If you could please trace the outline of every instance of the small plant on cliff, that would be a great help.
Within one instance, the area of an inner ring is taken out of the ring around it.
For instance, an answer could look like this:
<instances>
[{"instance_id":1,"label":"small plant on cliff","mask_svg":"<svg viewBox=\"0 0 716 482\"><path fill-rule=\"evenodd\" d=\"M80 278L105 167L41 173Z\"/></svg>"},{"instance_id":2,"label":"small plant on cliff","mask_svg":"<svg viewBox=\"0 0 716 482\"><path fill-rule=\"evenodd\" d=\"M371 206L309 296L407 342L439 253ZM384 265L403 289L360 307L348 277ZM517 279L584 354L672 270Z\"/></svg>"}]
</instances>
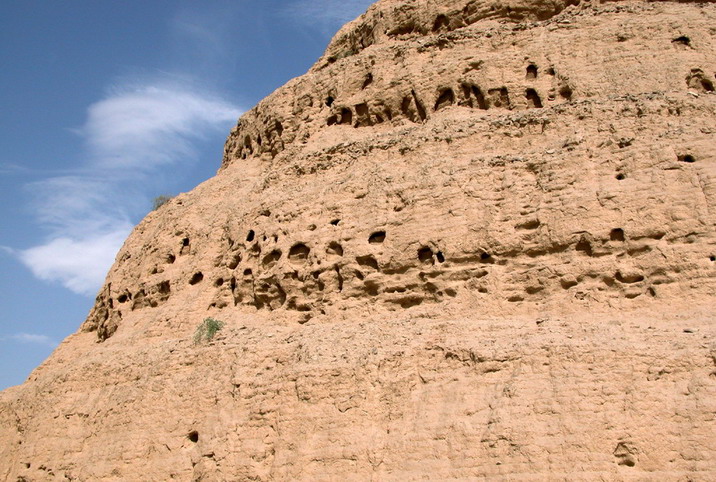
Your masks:
<instances>
[{"instance_id":1,"label":"small plant on cliff","mask_svg":"<svg viewBox=\"0 0 716 482\"><path fill-rule=\"evenodd\" d=\"M202 340L211 341L217 332L224 326L224 322L208 317L203 320L203 321L197 328L194 335L194 343L197 344L201 343Z\"/></svg>"},{"instance_id":2,"label":"small plant on cliff","mask_svg":"<svg viewBox=\"0 0 716 482\"><path fill-rule=\"evenodd\" d=\"M158 209L172 199L172 196L161 195L156 197L155 197L153 201L153 210L157 210Z\"/></svg>"}]
</instances>

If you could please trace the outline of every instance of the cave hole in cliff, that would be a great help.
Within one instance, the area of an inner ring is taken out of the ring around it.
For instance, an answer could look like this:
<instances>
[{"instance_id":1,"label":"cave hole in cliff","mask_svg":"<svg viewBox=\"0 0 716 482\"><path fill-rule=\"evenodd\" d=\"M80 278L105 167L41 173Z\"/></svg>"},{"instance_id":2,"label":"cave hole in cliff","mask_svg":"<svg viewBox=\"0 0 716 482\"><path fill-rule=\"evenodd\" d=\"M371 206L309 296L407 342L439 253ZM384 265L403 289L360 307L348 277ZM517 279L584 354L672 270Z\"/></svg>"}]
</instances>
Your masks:
<instances>
[{"instance_id":1,"label":"cave hole in cliff","mask_svg":"<svg viewBox=\"0 0 716 482\"><path fill-rule=\"evenodd\" d=\"M281 137L283 133L284 129L282 123L279 121L275 121L275 130L277 133L279 137Z\"/></svg>"},{"instance_id":2,"label":"cave hole in cliff","mask_svg":"<svg viewBox=\"0 0 716 482\"><path fill-rule=\"evenodd\" d=\"M372 244L379 244L384 242L386 237L386 232L384 231L379 231L372 233L369 237L369 243Z\"/></svg>"},{"instance_id":3,"label":"cave hole in cliff","mask_svg":"<svg viewBox=\"0 0 716 482\"><path fill-rule=\"evenodd\" d=\"M369 109L367 103L364 103L355 105L357 120L355 127L371 126L373 123L371 119Z\"/></svg>"},{"instance_id":4,"label":"cave hole in cliff","mask_svg":"<svg viewBox=\"0 0 716 482\"><path fill-rule=\"evenodd\" d=\"M476 103L476 107L482 110L488 110L488 105L484 95L480 89L476 86L471 86L470 90L472 94L475 98Z\"/></svg>"},{"instance_id":5,"label":"cave hole in cliff","mask_svg":"<svg viewBox=\"0 0 716 482\"><path fill-rule=\"evenodd\" d=\"M437 32L441 30L449 30L449 20L447 16L443 14L439 14L435 19L433 25L432 31Z\"/></svg>"},{"instance_id":6,"label":"cave hole in cliff","mask_svg":"<svg viewBox=\"0 0 716 482\"><path fill-rule=\"evenodd\" d=\"M128 302L128 296L127 294L123 294L119 296L118 295L117 301L120 303L125 303L127 300Z\"/></svg>"},{"instance_id":7,"label":"cave hole in cliff","mask_svg":"<svg viewBox=\"0 0 716 482\"><path fill-rule=\"evenodd\" d=\"M202 272L196 272L191 278L189 282L190 285L195 285L202 281L204 277Z\"/></svg>"},{"instance_id":8,"label":"cave hole in cliff","mask_svg":"<svg viewBox=\"0 0 716 482\"><path fill-rule=\"evenodd\" d=\"M504 108L508 109L511 108L509 96L509 93L506 87L495 89L489 89L488 94L491 100L492 105L497 108Z\"/></svg>"},{"instance_id":9,"label":"cave hole in cliff","mask_svg":"<svg viewBox=\"0 0 716 482\"><path fill-rule=\"evenodd\" d=\"M297 243L290 248L288 256L290 260L298 261L302 261L307 259L310 252L310 248L302 243Z\"/></svg>"},{"instance_id":10,"label":"cave hole in cliff","mask_svg":"<svg viewBox=\"0 0 716 482\"><path fill-rule=\"evenodd\" d=\"M716 256L712 255L709 258L711 262L716 262Z\"/></svg>"},{"instance_id":11,"label":"cave hole in cliff","mask_svg":"<svg viewBox=\"0 0 716 482\"><path fill-rule=\"evenodd\" d=\"M249 242L253 241L255 237L255 233L254 230L249 230L248 235L247 233L246 241Z\"/></svg>"},{"instance_id":12,"label":"cave hole in cliff","mask_svg":"<svg viewBox=\"0 0 716 482\"><path fill-rule=\"evenodd\" d=\"M332 96L328 96L325 101L326 106L331 107L334 101L334 99Z\"/></svg>"},{"instance_id":13,"label":"cave hole in cliff","mask_svg":"<svg viewBox=\"0 0 716 482\"><path fill-rule=\"evenodd\" d=\"M340 119L339 124L344 125L351 125L352 123L352 119L353 117L351 109L345 107L341 109L340 114Z\"/></svg>"},{"instance_id":14,"label":"cave hole in cliff","mask_svg":"<svg viewBox=\"0 0 716 482\"><path fill-rule=\"evenodd\" d=\"M338 119L336 115L332 115L330 116L329 116L326 122L327 124L327 126L332 126L338 123Z\"/></svg>"},{"instance_id":15,"label":"cave hole in cliff","mask_svg":"<svg viewBox=\"0 0 716 482\"><path fill-rule=\"evenodd\" d=\"M171 264L175 262L176 258L176 256L172 254L168 254L165 260L167 264Z\"/></svg>"},{"instance_id":16,"label":"cave hole in cliff","mask_svg":"<svg viewBox=\"0 0 716 482\"><path fill-rule=\"evenodd\" d=\"M371 85L373 81L373 77L372 73L368 73L366 76L362 85L362 89L364 89Z\"/></svg>"},{"instance_id":17,"label":"cave hole in cliff","mask_svg":"<svg viewBox=\"0 0 716 482\"><path fill-rule=\"evenodd\" d=\"M340 223L340 219L334 219L330 221L330 224L334 226L336 226Z\"/></svg>"},{"instance_id":18,"label":"cave hole in cliff","mask_svg":"<svg viewBox=\"0 0 716 482\"><path fill-rule=\"evenodd\" d=\"M485 252L482 252L480 256L480 260L482 263L486 263L491 264L495 262L494 258L489 253Z\"/></svg>"},{"instance_id":19,"label":"cave hole in cliff","mask_svg":"<svg viewBox=\"0 0 716 482\"><path fill-rule=\"evenodd\" d=\"M191 442L196 443L197 443L199 439L199 435L198 431L194 431L196 430L189 432L187 435L187 437Z\"/></svg>"},{"instance_id":20,"label":"cave hole in cliff","mask_svg":"<svg viewBox=\"0 0 716 482\"><path fill-rule=\"evenodd\" d=\"M690 38L686 36L681 36L677 37L672 40L672 44L679 46L690 46Z\"/></svg>"},{"instance_id":21,"label":"cave hole in cliff","mask_svg":"<svg viewBox=\"0 0 716 482\"><path fill-rule=\"evenodd\" d=\"M526 79L530 80L535 79L537 78L538 72L537 66L533 64L531 64L527 66L526 71Z\"/></svg>"},{"instance_id":22,"label":"cave hole in cliff","mask_svg":"<svg viewBox=\"0 0 716 482\"><path fill-rule=\"evenodd\" d=\"M244 270L243 273L244 276L251 276L252 274L252 269L248 268Z\"/></svg>"},{"instance_id":23,"label":"cave hole in cliff","mask_svg":"<svg viewBox=\"0 0 716 482\"><path fill-rule=\"evenodd\" d=\"M250 136L246 135L244 139L244 145L245 149L250 153L248 154L253 154L253 149L251 140Z\"/></svg>"},{"instance_id":24,"label":"cave hole in cliff","mask_svg":"<svg viewBox=\"0 0 716 482\"><path fill-rule=\"evenodd\" d=\"M625 237L623 229L619 228L616 228L611 230L610 235L610 240L613 241L625 241Z\"/></svg>"},{"instance_id":25,"label":"cave hole in cliff","mask_svg":"<svg viewBox=\"0 0 716 482\"><path fill-rule=\"evenodd\" d=\"M257 137L256 143L257 141L258 146L261 146L262 144L262 138L260 134Z\"/></svg>"},{"instance_id":26,"label":"cave hole in cliff","mask_svg":"<svg viewBox=\"0 0 716 482\"><path fill-rule=\"evenodd\" d=\"M269 268L273 267L280 259L282 255L281 250L275 249L268 254L263 258L262 263L264 267Z\"/></svg>"},{"instance_id":27,"label":"cave hole in cliff","mask_svg":"<svg viewBox=\"0 0 716 482\"><path fill-rule=\"evenodd\" d=\"M572 88L567 85L562 85L559 90L559 94L563 99L567 100L571 100L573 93Z\"/></svg>"},{"instance_id":28,"label":"cave hole in cliff","mask_svg":"<svg viewBox=\"0 0 716 482\"><path fill-rule=\"evenodd\" d=\"M423 247L418 250L417 256L420 262L428 264L434 264L434 260L433 253L432 249L428 247Z\"/></svg>"},{"instance_id":29,"label":"cave hole in cliff","mask_svg":"<svg viewBox=\"0 0 716 482\"><path fill-rule=\"evenodd\" d=\"M443 263L445 260L443 253L440 251L439 250L436 254L436 258L439 263Z\"/></svg>"},{"instance_id":30,"label":"cave hole in cliff","mask_svg":"<svg viewBox=\"0 0 716 482\"><path fill-rule=\"evenodd\" d=\"M377 260L371 256L361 256L356 258L356 262L357 261L359 265L372 268L376 270L379 270L379 266Z\"/></svg>"},{"instance_id":31,"label":"cave hole in cliff","mask_svg":"<svg viewBox=\"0 0 716 482\"><path fill-rule=\"evenodd\" d=\"M624 180L626 178L625 174L621 173L617 173L615 177L618 180Z\"/></svg>"},{"instance_id":32,"label":"cave hole in cliff","mask_svg":"<svg viewBox=\"0 0 716 482\"><path fill-rule=\"evenodd\" d=\"M223 278L217 278L214 283L215 288L216 287L219 287L223 285L225 281Z\"/></svg>"},{"instance_id":33,"label":"cave hole in cliff","mask_svg":"<svg viewBox=\"0 0 716 482\"><path fill-rule=\"evenodd\" d=\"M454 98L455 98L453 90L450 88L444 88L440 90L439 95L436 101L434 108L435 111L448 106L454 104Z\"/></svg>"},{"instance_id":34,"label":"cave hole in cliff","mask_svg":"<svg viewBox=\"0 0 716 482\"><path fill-rule=\"evenodd\" d=\"M693 163L697 160L691 155L687 154L681 154L683 155L678 155L678 161L681 162L689 163Z\"/></svg>"},{"instance_id":35,"label":"cave hole in cliff","mask_svg":"<svg viewBox=\"0 0 716 482\"><path fill-rule=\"evenodd\" d=\"M326 250L327 253L330 254L339 256L343 256L344 250L343 252L343 247L337 242L334 241L329 244Z\"/></svg>"},{"instance_id":36,"label":"cave hole in cliff","mask_svg":"<svg viewBox=\"0 0 716 482\"><path fill-rule=\"evenodd\" d=\"M536 108L542 108L543 106L540 98L538 94L535 89L529 88L525 90L525 96L528 102L529 107Z\"/></svg>"}]
</instances>

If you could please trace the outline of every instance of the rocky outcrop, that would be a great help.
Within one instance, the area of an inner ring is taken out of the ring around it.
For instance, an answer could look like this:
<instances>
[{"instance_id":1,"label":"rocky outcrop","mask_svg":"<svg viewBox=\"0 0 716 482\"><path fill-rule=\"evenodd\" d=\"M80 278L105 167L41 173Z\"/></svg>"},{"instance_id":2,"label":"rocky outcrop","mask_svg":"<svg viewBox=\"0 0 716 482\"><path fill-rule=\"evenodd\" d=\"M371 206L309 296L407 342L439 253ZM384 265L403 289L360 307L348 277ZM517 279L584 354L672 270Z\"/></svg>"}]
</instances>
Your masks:
<instances>
[{"instance_id":1,"label":"rocky outcrop","mask_svg":"<svg viewBox=\"0 0 716 482\"><path fill-rule=\"evenodd\" d=\"M510 479L706 479L714 477L714 397L716 390L713 302L716 294L716 184L715 5L671 2L510 2L382 0L340 31L311 71L274 92L241 118L228 137L218 176L150 213L125 243L87 320L24 385L4 392L0 400L0 474L12 479L336 479L376 480L501 478ZM193 330L209 315L226 323L210 344L192 344Z\"/></svg>"}]
</instances>

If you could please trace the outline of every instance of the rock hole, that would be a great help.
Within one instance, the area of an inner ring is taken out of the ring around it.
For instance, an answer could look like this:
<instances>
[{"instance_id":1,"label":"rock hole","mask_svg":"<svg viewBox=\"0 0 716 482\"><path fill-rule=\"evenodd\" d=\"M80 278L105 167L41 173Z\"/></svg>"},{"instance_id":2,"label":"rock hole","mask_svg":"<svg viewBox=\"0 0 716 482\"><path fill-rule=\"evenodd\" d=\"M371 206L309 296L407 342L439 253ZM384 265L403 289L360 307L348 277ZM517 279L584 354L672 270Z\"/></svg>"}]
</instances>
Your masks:
<instances>
[{"instance_id":1,"label":"rock hole","mask_svg":"<svg viewBox=\"0 0 716 482\"><path fill-rule=\"evenodd\" d=\"M712 82L706 77L701 69L692 69L690 73L686 79L688 88L698 91L703 92L714 92L714 86Z\"/></svg>"},{"instance_id":2,"label":"rock hole","mask_svg":"<svg viewBox=\"0 0 716 482\"><path fill-rule=\"evenodd\" d=\"M290 248L289 253L289 259L295 261L304 261L307 259L310 252L310 248L302 243L298 243Z\"/></svg>"},{"instance_id":3,"label":"rock hole","mask_svg":"<svg viewBox=\"0 0 716 482\"><path fill-rule=\"evenodd\" d=\"M434 32L436 32L442 29L450 30L449 29L449 20L447 16L443 14L439 14L435 19L432 30Z\"/></svg>"},{"instance_id":4,"label":"rock hole","mask_svg":"<svg viewBox=\"0 0 716 482\"><path fill-rule=\"evenodd\" d=\"M196 431L192 431L187 434L187 437L191 442L196 443L197 443L199 439L199 433Z\"/></svg>"},{"instance_id":5,"label":"rock hole","mask_svg":"<svg viewBox=\"0 0 716 482\"><path fill-rule=\"evenodd\" d=\"M487 263L491 264L495 262L494 258L488 253L487 252L483 252L480 256L480 261L483 263Z\"/></svg>"},{"instance_id":6,"label":"rock hole","mask_svg":"<svg viewBox=\"0 0 716 482\"><path fill-rule=\"evenodd\" d=\"M681 162L690 163L694 163L696 160L693 156L688 154L683 154L685 155L679 155L678 157L678 161Z\"/></svg>"},{"instance_id":7,"label":"rock hole","mask_svg":"<svg viewBox=\"0 0 716 482\"><path fill-rule=\"evenodd\" d=\"M362 257L357 257L356 260L357 261L359 265L368 267L372 268L376 270L379 270L379 266L377 260L371 256L360 256Z\"/></svg>"},{"instance_id":8,"label":"rock hole","mask_svg":"<svg viewBox=\"0 0 716 482\"><path fill-rule=\"evenodd\" d=\"M490 98L491 105L497 108L503 108L510 109L510 103L509 94L507 88L503 87L498 89L492 89L488 90L488 94Z\"/></svg>"},{"instance_id":9,"label":"rock hole","mask_svg":"<svg viewBox=\"0 0 716 482\"><path fill-rule=\"evenodd\" d=\"M559 94L563 99L567 100L571 100L573 93L572 89L567 85L562 85L559 90Z\"/></svg>"},{"instance_id":10,"label":"rock hole","mask_svg":"<svg viewBox=\"0 0 716 482\"><path fill-rule=\"evenodd\" d=\"M282 122L276 121L275 124L275 129L279 137L281 137L283 133L284 129L281 123Z\"/></svg>"},{"instance_id":11,"label":"rock hole","mask_svg":"<svg viewBox=\"0 0 716 482\"><path fill-rule=\"evenodd\" d=\"M219 287L223 285L224 284L224 280L223 278L219 278L215 280L214 285L215 287Z\"/></svg>"},{"instance_id":12,"label":"rock hole","mask_svg":"<svg viewBox=\"0 0 716 482\"><path fill-rule=\"evenodd\" d=\"M716 262L716 256L712 255L709 258L710 261L712 262Z\"/></svg>"},{"instance_id":13,"label":"rock hole","mask_svg":"<svg viewBox=\"0 0 716 482\"><path fill-rule=\"evenodd\" d=\"M656 292L654 288L653 287L649 287L647 290L647 292L650 296L655 297L656 297Z\"/></svg>"},{"instance_id":14,"label":"rock hole","mask_svg":"<svg viewBox=\"0 0 716 482\"><path fill-rule=\"evenodd\" d=\"M546 71L547 74L552 76L556 75L556 71L555 70L553 67L549 67Z\"/></svg>"},{"instance_id":15,"label":"rock hole","mask_svg":"<svg viewBox=\"0 0 716 482\"><path fill-rule=\"evenodd\" d=\"M343 288L344 280L341 274L340 269L337 265L335 268L338 284L338 291L342 293Z\"/></svg>"},{"instance_id":16,"label":"rock hole","mask_svg":"<svg viewBox=\"0 0 716 482\"><path fill-rule=\"evenodd\" d=\"M445 288L445 294L450 297L454 297L457 295L457 291L456 290L451 288L447 288L446 290Z\"/></svg>"},{"instance_id":17,"label":"rock hole","mask_svg":"<svg viewBox=\"0 0 716 482\"><path fill-rule=\"evenodd\" d=\"M363 83L362 88L363 89L367 88L373 82L373 78L372 73L368 73Z\"/></svg>"},{"instance_id":18,"label":"rock hole","mask_svg":"<svg viewBox=\"0 0 716 482\"><path fill-rule=\"evenodd\" d=\"M257 143L260 147L262 144L262 139L261 135L258 135L257 138Z\"/></svg>"},{"instance_id":19,"label":"rock hole","mask_svg":"<svg viewBox=\"0 0 716 482\"><path fill-rule=\"evenodd\" d=\"M679 46L690 46L690 38L686 36L680 36L672 40L672 44Z\"/></svg>"},{"instance_id":20,"label":"rock hole","mask_svg":"<svg viewBox=\"0 0 716 482\"><path fill-rule=\"evenodd\" d=\"M331 225L336 226L340 223L340 219L333 219L335 220L331 220L330 223Z\"/></svg>"},{"instance_id":21,"label":"rock hole","mask_svg":"<svg viewBox=\"0 0 716 482\"><path fill-rule=\"evenodd\" d=\"M440 92L437 100L434 107L435 111L453 104L454 102L454 91L450 88L443 88Z\"/></svg>"},{"instance_id":22,"label":"rock hole","mask_svg":"<svg viewBox=\"0 0 716 482\"><path fill-rule=\"evenodd\" d=\"M335 242L331 242L328 246L326 250L327 253L330 254L339 256L343 256L343 252L344 252L342 247L339 243Z\"/></svg>"},{"instance_id":23,"label":"rock hole","mask_svg":"<svg viewBox=\"0 0 716 482\"><path fill-rule=\"evenodd\" d=\"M525 96L528 102L529 107L536 108L542 108L543 106L540 98L538 94L535 89L529 88L525 90Z\"/></svg>"},{"instance_id":24,"label":"rock hole","mask_svg":"<svg viewBox=\"0 0 716 482\"><path fill-rule=\"evenodd\" d=\"M328 96L326 99L325 103L328 107L332 106L333 102L334 102L334 98L332 96Z\"/></svg>"},{"instance_id":25,"label":"rock hole","mask_svg":"<svg viewBox=\"0 0 716 482\"><path fill-rule=\"evenodd\" d=\"M233 270L234 269L238 266L242 259L241 254L239 253L234 253L229 262L227 265L228 268Z\"/></svg>"},{"instance_id":26,"label":"rock hole","mask_svg":"<svg viewBox=\"0 0 716 482\"><path fill-rule=\"evenodd\" d=\"M418 257L419 261L425 264L434 264L433 251L428 247L423 247L418 250Z\"/></svg>"},{"instance_id":27,"label":"rock hole","mask_svg":"<svg viewBox=\"0 0 716 482\"><path fill-rule=\"evenodd\" d=\"M403 308L405 309L416 306L420 305L423 301L422 297L415 296L411 296L411 297L402 298L398 300L398 304Z\"/></svg>"},{"instance_id":28,"label":"rock hole","mask_svg":"<svg viewBox=\"0 0 716 482\"><path fill-rule=\"evenodd\" d=\"M412 90L411 93L415 103L417 110L419 116L422 121L425 121L427 117L425 109L420 101L417 96L414 90Z\"/></svg>"},{"instance_id":29,"label":"rock hole","mask_svg":"<svg viewBox=\"0 0 716 482\"><path fill-rule=\"evenodd\" d=\"M577 243L575 247L576 251L582 252L588 256L593 256L593 252L591 243L586 239L585 238L581 238L579 242Z\"/></svg>"},{"instance_id":30,"label":"rock hole","mask_svg":"<svg viewBox=\"0 0 716 482\"><path fill-rule=\"evenodd\" d=\"M337 116L335 115L331 115L327 120L327 126L331 126L337 124L338 120Z\"/></svg>"},{"instance_id":31,"label":"rock hole","mask_svg":"<svg viewBox=\"0 0 716 482\"><path fill-rule=\"evenodd\" d=\"M610 235L610 240L613 241L625 241L625 237L623 229L619 228L616 228L611 230Z\"/></svg>"},{"instance_id":32,"label":"rock hole","mask_svg":"<svg viewBox=\"0 0 716 482\"><path fill-rule=\"evenodd\" d=\"M628 284L640 282L644 280L644 276L632 273L629 273L625 275L618 271L616 271L614 278L619 282Z\"/></svg>"},{"instance_id":33,"label":"rock hole","mask_svg":"<svg viewBox=\"0 0 716 482\"><path fill-rule=\"evenodd\" d=\"M617 173L615 177L618 180L623 180L627 177L622 173Z\"/></svg>"},{"instance_id":34,"label":"rock hole","mask_svg":"<svg viewBox=\"0 0 716 482\"><path fill-rule=\"evenodd\" d=\"M364 103L355 105L357 120L355 127L371 126L373 123L370 116L368 105Z\"/></svg>"},{"instance_id":35,"label":"rock hole","mask_svg":"<svg viewBox=\"0 0 716 482\"><path fill-rule=\"evenodd\" d=\"M125 303L128 299L128 298L127 294L121 294L117 299L118 302L121 303Z\"/></svg>"},{"instance_id":36,"label":"rock hole","mask_svg":"<svg viewBox=\"0 0 716 482\"><path fill-rule=\"evenodd\" d=\"M443 263L445 260L443 253L440 251L439 250L436 254L437 261L440 263Z\"/></svg>"},{"instance_id":37,"label":"rock hole","mask_svg":"<svg viewBox=\"0 0 716 482\"><path fill-rule=\"evenodd\" d=\"M372 233L369 237L369 243L372 244L379 244L383 243L386 237L386 232L384 231L379 231Z\"/></svg>"},{"instance_id":38,"label":"rock hole","mask_svg":"<svg viewBox=\"0 0 716 482\"><path fill-rule=\"evenodd\" d=\"M478 109L487 110L488 106L485 98L483 94L479 88L475 86L471 86L471 94L475 97Z\"/></svg>"},{"instance_id":39,"label":"rock hole","mask_svg":"<svg viewBox=\"0 0 716 482\"><path fill-rule=\"evenodd\" d=\"M203 279L203 274L200 272L196 272L192 277L189 282L190 285L195 285L202 281Z\"/></svg>"},{"instance_id":40,"label":"rock hole","mask_svg":"<svg viewBox=\"0 0 716 482\"><path fill-rule=\"evenodd\" d=\"M282 254L280 250L275 249L268 254L263 258L262 263L264 267L269 268L273 267L280 259Z\"/></svg>"},{"instance_id":41,"label":"rock hole","mask_svg":"<svg viewBox=\"0 0 716 482\"><path fill-rule=\"evenodd\" d=\"M526 71L526 79L530 80L538 78L537 77L538 70L536 65L532 64L531 64L527 66Z\"/></svg>"},{"instance_id":42,"label":"rock hole","mask_svg":"<svg viewBox=\"0 0 716 482\"><path fill-rule=\"evenodd\" d=\"M351 109L345 107L341 109L340 114L340 119L339 124L344 125L351 125L352 123L352 113Z\"/></svg>"},{"instance_id":43,"label":"rock hole","mask_svg":"<svg viewBox=\"0 0 716 482\"><path fill-rule=\"evenodd\" d=\"M159 293L165 295L169 294L171 290L170 285L170 281L166 280L165 280L156 285L156 288Z\"/></svg>"},{"instance_id":44,"label":"rock hole","mask_svg":"<svg viewBox=\"0 0 716 482\"><path fill-rule=\"evenodd\" d=\"M166 258L166 263L168 264L172 264L175 262L176 258L176 256L172 254L168 254Z\"/></svg>"},{"instance_id":45,"label":"rock hole","mask_svg":"<svg viewBox=\"0 0 716 482\"><path fill-rule=\"evenodd\" d=\"M243 273L244 276L251 276L252 274L252 269L248 268L244 270Z\"/></svg>"},{"instance_id":46,"label":"rock hole","mask_svg":"<svg viewBox=\"0 0 716 482\"><path fill-rule=\"evenodd\" d=\"M251 242L253 241L255 237L255 233L254 230L249 230L246 239L247 242Z\"/></svg>"}]
</instances>

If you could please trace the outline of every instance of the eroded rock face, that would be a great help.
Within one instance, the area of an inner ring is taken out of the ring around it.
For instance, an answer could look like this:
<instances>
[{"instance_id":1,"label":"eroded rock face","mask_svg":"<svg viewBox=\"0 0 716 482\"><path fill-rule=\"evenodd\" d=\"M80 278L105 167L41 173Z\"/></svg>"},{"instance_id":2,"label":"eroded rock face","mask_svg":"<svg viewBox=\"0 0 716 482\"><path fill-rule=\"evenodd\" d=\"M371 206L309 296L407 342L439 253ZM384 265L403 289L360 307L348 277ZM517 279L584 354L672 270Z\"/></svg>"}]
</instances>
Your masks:
<instances>
[{"instance_id":1,"label":"eroded rock face","mask_svg":"<svg viewBox=\"0 0 716 482\"><path fill-rule=\"evenodd\" d=\"M286 84L244 115L229 136L218 175L147 216L123 246L88 319L24 385L4 392L0 401L0 473L10 478L288 479L537 478L711 478L714 474L716 366L712 307L716 288L715 214L716 7L712 4L624 2L584 5L574 2L382 1L338 33L323 56L307 74ZM211 345L192 345L193 330L208 315L227 323Z\"/></svg>"}]
</instances>

